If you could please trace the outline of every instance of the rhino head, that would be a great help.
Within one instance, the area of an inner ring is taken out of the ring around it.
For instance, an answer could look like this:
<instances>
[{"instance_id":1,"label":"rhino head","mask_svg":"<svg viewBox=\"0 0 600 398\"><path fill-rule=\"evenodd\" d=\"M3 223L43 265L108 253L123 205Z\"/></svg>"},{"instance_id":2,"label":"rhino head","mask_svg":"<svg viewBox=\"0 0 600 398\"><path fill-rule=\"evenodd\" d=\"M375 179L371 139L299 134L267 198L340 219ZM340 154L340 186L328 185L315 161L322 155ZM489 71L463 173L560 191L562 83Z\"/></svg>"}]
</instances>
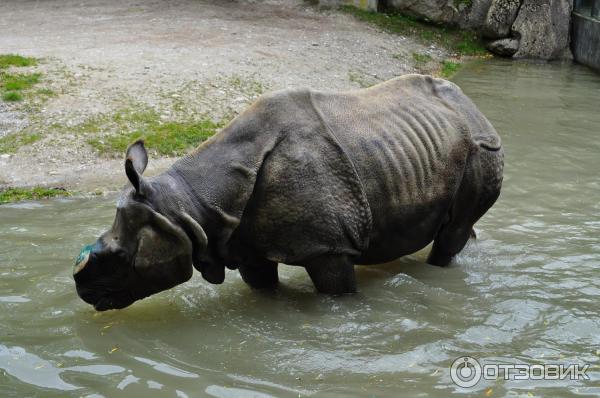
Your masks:
<instances>
[{"instance_id":1,"label":"rhino head","mask_svg":"<svg viewBox=\"0 0 600 398\"><path fill-rule=\"evenodd\" d=\"M202 227L182 209L173 204L172 196L173 184L169 184L169 177L162 175L149 180L142 176L147 164L148 157L142 141L137 141L128 148L126 156L125 167L126 174L131 184L122 191L117 207L116 215L110 230L102 234L94 244L86 246L77 258L73 274L78 295L86 302L93 305L97 311L123 308L142 298L173 287L190 279L193 272L193 257L206 249L207 239ZM165 207L175 209L166 214Z\"/></svg>"}]
</instances>

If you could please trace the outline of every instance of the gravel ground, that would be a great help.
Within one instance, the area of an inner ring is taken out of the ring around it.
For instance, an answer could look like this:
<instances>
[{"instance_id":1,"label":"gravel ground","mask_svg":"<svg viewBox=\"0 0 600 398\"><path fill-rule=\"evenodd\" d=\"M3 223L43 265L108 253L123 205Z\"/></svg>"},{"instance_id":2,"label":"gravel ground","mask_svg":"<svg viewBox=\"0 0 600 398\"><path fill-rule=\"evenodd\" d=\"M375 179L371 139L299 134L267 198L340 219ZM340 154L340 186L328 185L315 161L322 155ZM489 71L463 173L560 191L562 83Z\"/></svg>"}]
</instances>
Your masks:
<instances>
[{"instance_id":1,"label":"gravel ground","mask_svg":"<svg viewBox=\"0 0 600 398\"><path fill-rule=\"evenodd\" d=\"M81 192L117 190L125 181L122 160L99 155L87 142L89 138L76 127L95 115L109 114L125 107L147 107L158 110L163 120L176 120L184 114L208 115L216 120L240 111L265 90L300 87L328 90L344 90L371 84L417 70L412 53L429 53L435 61L447 57L443 50L424 46L411 38L388 34L336 11L320 11L302 1L289 0L239 1L173 0L76 0L3 0L0 4L0 53L14 53L41 58L40 64L32 69L44 73L44 85L59 94L45 101L13 105L0 102L0 137L10 134L21 134L25 130L39 134L42 138L33 144L20 147L15 154L0 154L0 188L38 185L63 187ZM148 174L159 172L172 164L173 158L151 157Z\"/></svg>"}]
</instances>

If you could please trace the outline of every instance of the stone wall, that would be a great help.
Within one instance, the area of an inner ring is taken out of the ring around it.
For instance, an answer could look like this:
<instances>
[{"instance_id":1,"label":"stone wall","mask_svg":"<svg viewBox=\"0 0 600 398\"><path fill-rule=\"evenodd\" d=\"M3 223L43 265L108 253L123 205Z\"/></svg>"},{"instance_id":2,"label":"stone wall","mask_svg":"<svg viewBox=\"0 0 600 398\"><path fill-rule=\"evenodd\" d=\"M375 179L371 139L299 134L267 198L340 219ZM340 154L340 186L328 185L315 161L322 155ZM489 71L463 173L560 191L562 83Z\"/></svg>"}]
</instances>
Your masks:
<instances>
[{"instance_id":1,"label":"stone wall","mask_svg":"<svg viewBox=\"0 0 600 398\"><path fill-rule=\"evenodd\" d=\"M600 71L600 18L598 19L575 12L573 15L573 38L571 47L575 59L579 62Z\"/></svg>"},{"instance_id":2,"label":"stone wall","mask_svg":"<svg viewBox=\"0 0 600 398\"><path fill-rule=\"evenodd\" d=\"M570 58L569 41L570 23L573 0L321 0L329 5L340 4L350 4L370 10L391 10L414 16L420 19L449 26L457 26L464 29L472 29L480 32L486 41L488 49L492 52L506 57L550 59Z\"/></svg>"}]
</instances>

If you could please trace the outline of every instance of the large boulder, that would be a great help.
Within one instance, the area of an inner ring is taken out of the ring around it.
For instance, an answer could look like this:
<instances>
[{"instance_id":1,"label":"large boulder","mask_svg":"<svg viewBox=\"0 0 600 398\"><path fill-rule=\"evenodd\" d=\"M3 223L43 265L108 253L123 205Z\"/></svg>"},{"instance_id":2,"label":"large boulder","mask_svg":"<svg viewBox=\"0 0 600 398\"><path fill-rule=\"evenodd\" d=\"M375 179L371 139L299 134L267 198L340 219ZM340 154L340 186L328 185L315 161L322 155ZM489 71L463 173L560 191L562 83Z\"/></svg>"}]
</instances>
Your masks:
<instances>
[{"instance_id":1,"label":"large boulder","mask_svg":"<svg viewBox=\"0 0 600 398\"><path fill-rule=\"evenodd\" d=\"M463 29L480 30L486 19L490 7L493 0L469 0L471 2L459 4L458 9L458 25Z\"/></svg>"},{"instance_id":2,"label":"large boulder","mask_svg":"<svg viewBox=\"0 0 600 398\"><path fill-rule=\"evenodd\" d=\"M519 40L512 38L505 38L503 39L495 40L488 43L486 47L490 51L498 55L506 57L511 57L516 53L519 48Z\"/></svg>"},{"instance_id":3,"label":"large boulder","mask_svg":"<svg viewBox=\"0 0 600 398\"><path fill-rule=\"evenodd\" d=\"M537 58L549 60L571 56L569 48L569 36L571 13L573 6L573 0L318 0L322 4L332 5L350 4L371 10L393 10L441 25L458 27L478 31L485 37L492 40L488 44L488 49L496 54L521 58Z\"/></svg>"},{"instance_id":4,"label":"large boulder","mask_svg":"<svg viewBox=\"0 0 600 398\"><path fill-rule=\"evenodd\" d=\"M572 0L524 0L512 28L513 35L520 40L519 48L513 57L522 58L554 59L569 56L569 39L570 17L572 9Z\"/></svg>"},{"instance_id":5,"label":"large boulder","mask_svg":"<svg viewBox=\"0 0 600 398\"><path fill-rule=\"evenodd\" d=\"M487 12L487 14L481 30L484 37L491 38L501 38L509 36L511 27L517 16L521 4L521 0L493 0Z\"/></svg>"},{"instance_id":6,"label":"large boulder","mask_svg":"<svg viewBox=\"0 0 600 398\"><path fill-rule=\"evenodd\" d=\"M401 12L408 15L414 16L420 19L424 19L441 24L454 24L456 21L457 13L458 11L453 0L387 0L385 2L386 8L390 8Z\"/></svg>"},{"instance_id":7,"label":"large boulder","mask_svg":"<svg viewBox=\"0 0 600 398\"><path fill-rule=\"evenodd\" d=\"M379 0L379 4L385 4L385 8L395 10L405 14L410 15L439 24L453 26L458 26L464 29L470 29L479 30L484 23L489 7L493 0L384 0Z\"/></svg>"}]
</instances>

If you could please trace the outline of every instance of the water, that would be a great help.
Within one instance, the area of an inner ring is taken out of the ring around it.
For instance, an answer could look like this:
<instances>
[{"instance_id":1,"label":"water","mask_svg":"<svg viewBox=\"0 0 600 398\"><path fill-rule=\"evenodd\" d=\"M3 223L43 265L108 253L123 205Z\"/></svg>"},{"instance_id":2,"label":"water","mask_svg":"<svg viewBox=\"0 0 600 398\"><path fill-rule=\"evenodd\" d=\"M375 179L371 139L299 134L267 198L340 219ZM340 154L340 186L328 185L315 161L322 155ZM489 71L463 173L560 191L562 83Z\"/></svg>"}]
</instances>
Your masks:
<instances>
[{"instance_id":1,"label":"water","mask_svg":"<svg viewBox=\"0 0 600 398\"><path fill-rule=\"evenodd\" d=\"M83 244L94 240L112 222L115 198L71 199L0 206L0 396L89 397L195 397L400 396L446 397L451 393L478 396L600 396L600 153L598 100L600 92L600 78L582 67L495 61L467 65L455 79L487 115L503 137L506 153L505 187L499 201L477 226L479 240L469 244L452 267L441 269L423 264L427 250L387 265L358 269L360 294L339 299L315 294L307 275L300 269L282 267L282 288L274 293L258 293L247 288L235 272L228 273L224 286L208 285L197 274L190 282L137 303L125 310L97 313L76 296L70 273L73 261ZM448 369L454 358L468 354L483 363L590 363L589 381L484 381L467 390L452 384Z\"/></svg>"}]
</instances>

